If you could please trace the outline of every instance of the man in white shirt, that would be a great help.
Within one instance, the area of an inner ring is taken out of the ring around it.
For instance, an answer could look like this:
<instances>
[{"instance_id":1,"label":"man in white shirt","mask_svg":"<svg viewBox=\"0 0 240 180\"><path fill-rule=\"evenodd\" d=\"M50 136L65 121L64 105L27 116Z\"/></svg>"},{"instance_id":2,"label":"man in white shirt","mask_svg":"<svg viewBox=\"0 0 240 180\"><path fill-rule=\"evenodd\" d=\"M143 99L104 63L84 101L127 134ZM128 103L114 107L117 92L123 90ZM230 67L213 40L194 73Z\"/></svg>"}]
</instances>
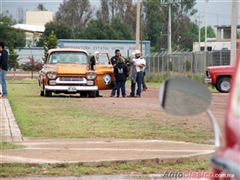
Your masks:
<instances>
[{"instance_id":1,"label":"man in white shirt","mask_svg":"<svg viewBox=\"0 0 240 180\"><path fill-rule=\"evenodd\" d=\"M145 67L146 63L145 59L140 57L141 53L139 50L135 50L132 54L136 56L132 59L132 66L131 83L131 91L130 96L127 97L141 97L142 87L143 72ZM135 96L135 92L136 84L137 82L137 87L136 96Z\"/></svg>"}]
</instances>

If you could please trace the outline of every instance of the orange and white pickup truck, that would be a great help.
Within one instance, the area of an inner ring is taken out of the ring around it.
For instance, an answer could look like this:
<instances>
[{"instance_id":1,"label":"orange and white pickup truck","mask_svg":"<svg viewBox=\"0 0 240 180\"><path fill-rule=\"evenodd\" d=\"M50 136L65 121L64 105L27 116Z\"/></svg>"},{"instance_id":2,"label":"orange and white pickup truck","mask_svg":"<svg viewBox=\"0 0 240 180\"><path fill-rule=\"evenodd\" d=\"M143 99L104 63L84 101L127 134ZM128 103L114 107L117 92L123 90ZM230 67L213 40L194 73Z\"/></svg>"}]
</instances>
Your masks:
<instances>
[{"instance_id":1,"label":"orange and white pickup truck","mask_svg":"<svg viewBox=\"0 0 240 180\"><path fill-rule=\"evenodd\" d=\"M211 84L215 86L218 91L222 93L226 93L229 92L231 85L231 79L234 73L234 66L210 66L212 67L207 67L206 74L205 83Z\"/></svg>"},{"instance_id":2,"label":"orange and white pickup truck","mask_svg":"<svg viewBox=\"0 0 240 180\"><path fill-rule=\"evenodd\" d=\"M112 89L115 78L113 72L113 67L111 64L110 57L108 53L101 53L99 52L94 54L94 61L95 61L93 69L91 69L88 58L88 54L85 50L77 49L63 49L52 49L48 51L46 58L46 62L43 67L39 72L39 76L38 80L40 89L40 95L43 96L48 97L52 96L52 93L59 94L59 93L70 94L75 94L79 93L81 97L96 97L96 92L99 90Z\"/></svg>"}]
</instances>

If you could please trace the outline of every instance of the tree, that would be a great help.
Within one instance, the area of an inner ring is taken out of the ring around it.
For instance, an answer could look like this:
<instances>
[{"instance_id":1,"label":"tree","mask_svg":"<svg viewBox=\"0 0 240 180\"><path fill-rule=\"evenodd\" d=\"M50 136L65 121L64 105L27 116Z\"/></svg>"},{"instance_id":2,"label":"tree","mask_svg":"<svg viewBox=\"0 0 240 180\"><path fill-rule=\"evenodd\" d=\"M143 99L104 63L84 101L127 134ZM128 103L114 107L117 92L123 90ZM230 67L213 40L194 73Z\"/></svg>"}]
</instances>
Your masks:
<instances>
[{"instance_id":1,"label":"tree","mask_svg":"<svg viewBox=\"0 0 240 180\"><path fill-rule=\"evenodd\" d=\"M41 4L38 4L37 10L40 11L46 11L48 10L44 7L43 3L39 3Z\"/></svg>"},{"instance_id":2,"label":"tree","mask_svg":"<svg viewBox=\"0 0 240 180\"><path fill-rule=\"evenodd\" d=\"M74 28L76 32L77 32L87 25L87 24L92 17L93 10L89 1L90 0L64 0L63 4L60 4L60 6L57 12L56 13L56 21L60 22L60 23L64 22L68 25Z\"/></svg>"},{"instance_id":3,"label":"tree","mask_svg":"<svg viewBox=\"0 0 240 180\"><path fill-rule=\"evenodd\" d=\"M179 47L179 48L185 50L185 51L189 50L192 51L193 47L193 42L199 41L198 40L198 25L196 23L188 21L186 21L187 24L183 27L185 27L184 31L185 32L181 34L181 38L179 38L179 43L178 41ZM186 17L184 17L188 19L190 18Z\"/></svg>"},{"instance_id":4,"label":"tree","mask_svg":"<svg viewBox=\"0 0 240 180\"><path fill-rule=\"evenodd\" d=\"M10 47L9 50L9 55L8 60L9 70L14 69L14 72L18 67L19 69L19 63L18 65L19 58L18 58L19 56L14 49L15 48Z\"/></svg>"},{"instance_id":5,"label":"tree","mask_svg":"<svg viewBox=\"0 0 240 180\"><path fill-rule=\"evenodd\" d=\"M216 36L216 35L212 27L211 26L207 26L207 38L215 38ZM205 42L205 27L202 27L200 30L201 42Z\"/></svg>"},{"instance_id":6,"label":"tree","mask_svg":"<svg viewBox=\"0 0 240 180\"><path fill-rule=\"evenodd\" d=\"M25 23L25 12L22 7L18 7L17 12L18 21L17 19L18 24L19 23L23 23L21 24Z\"/></svg>"},{"instance_id":7,"label":"tree","mask_svg":"<svg viewBox=\"0 0 240 180\"><path fill-rule=\"evenodd\" d=\"M60 23L56 21L52 21L45 24L45 30L40 39L38 43L37 44L38 47L43 47L44 45L44 39L48 38L52 32L53 30L55 34L57 38L58 39L72 39L73 37L73 32L72 28L65 23Z\"/></svg>"},{"instance_id":8,"label":"tree","mask_svg":"<svg viewBox=\"0 0 240 180\"><path fill-rule=\"evenodd\" d=\"M104 40L109 39L111 40L118 39L118 35L110 25L102 22L101 20L94 20L92 19L88 24L86 28L82 29L80 33L77 36L77 38L84 39L100 39Z\"/></svg>"},{"instance_id":9,"label":"tree","mask_svg":"<svg viewBox=\"0 0 240 180\"><path fill-rule=\"evenodd\" d=\"M147 39L151 41L151 46L153 46L157 48L159 48L160 37L162 30L162 25L161 25L164 20L162 17L161 11L160 2L155 0L144 0L144 8L146 16L146 35Z\"/></svg>"},{"instance_id":10,"label":"tree","mask_svg":"<svg viewBox=\"0 0 240 180\"><path fill-rule=\"evenodd\" d=\"M117 35L117 39L120 40L129 40L133 39L133 38L130 31L129 30L128 26L122 22L120 18L116 17L117 18L113 18L111 24L111 26L115 31Z\"/></svg>"},{"instance_id":11,"label":"tree","mask_svg":"<svg viewBox=\"0 0 240 180\"><path fill-rule=\"evenodd\" d=\"M44 55L45 55L43 59L44 62L46 62L46 58L47 52L51 49L56 48L58 44L58 40L55 34L54 35L54 31L52 31L50 35L46 40L45 42L44 40Z\"/></svg>"},{"instance_id":12,"label":"tree","mask_svg":"<svg viewBox=\"0 0 240 180\"><path fill-rule=\"evenodd\" d=\"M99 19L101 20L105 23L109 23L110 21L109 7L108 0L101 0L101 6L99 10L97 10L96 15L98 18Z\"/></svg>"},{"instance_id":13,"label":"tree","mask_svg":"<svg viewBox=\"0 0 240 180\"><path fill-rule=\"evenodd\" d=\"M0 35L0 41L5 42L5 45L9 48L21 48L25 46L26 44L26 36L24 32L23 31L12 28L12 26L16 24L16 23L11 16L8 16L0 15Z\"/></svg>"}]
</instances>

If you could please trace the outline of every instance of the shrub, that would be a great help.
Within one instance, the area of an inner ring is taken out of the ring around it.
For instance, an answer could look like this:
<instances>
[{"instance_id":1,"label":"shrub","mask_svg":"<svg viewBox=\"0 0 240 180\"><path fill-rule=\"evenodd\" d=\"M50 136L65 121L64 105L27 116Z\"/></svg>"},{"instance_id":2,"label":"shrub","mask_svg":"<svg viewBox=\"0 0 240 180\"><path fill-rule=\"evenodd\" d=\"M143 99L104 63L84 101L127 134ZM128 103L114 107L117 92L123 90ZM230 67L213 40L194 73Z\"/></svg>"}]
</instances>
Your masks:
<instances>
[{"instance_id":1,"label":"shrub","mask_svg":"<svg viewBox=\"0 0 240 180\"><path fill-rule=\"evenodd\" d=\"M29 60L30 61L20 65L20 68L25 71L38 71L42 69L43 65L44 64L38 61L40 60L36 60L32 58L29 56L28 58Z\"/></svg>"}]
</instances>

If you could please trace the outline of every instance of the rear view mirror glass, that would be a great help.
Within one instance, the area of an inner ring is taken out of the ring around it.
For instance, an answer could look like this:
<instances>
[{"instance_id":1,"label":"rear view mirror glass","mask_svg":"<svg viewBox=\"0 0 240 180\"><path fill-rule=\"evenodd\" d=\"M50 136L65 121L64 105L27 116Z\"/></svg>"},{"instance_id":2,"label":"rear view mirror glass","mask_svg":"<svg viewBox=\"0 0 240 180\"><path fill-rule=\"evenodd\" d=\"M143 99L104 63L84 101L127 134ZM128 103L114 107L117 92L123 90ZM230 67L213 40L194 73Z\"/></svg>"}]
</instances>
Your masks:
<instances>
[{"instance_id":1,"label":"rear view mirror glass","mask_svg":"<svg viewBox=\"0 0 240 180\"><path fill-rule=\"evenodd\" d=\"M212 99L211 94L207 87L200 83L196 81L192 80L188 78L179 77L175 77L169 79L165 81L161 87L160 92L159 100L162 107L167 113L174 115L180 116L184 116L195 115L203 112L207 110L211 104Z\"/></svg>"}]
</instances>

